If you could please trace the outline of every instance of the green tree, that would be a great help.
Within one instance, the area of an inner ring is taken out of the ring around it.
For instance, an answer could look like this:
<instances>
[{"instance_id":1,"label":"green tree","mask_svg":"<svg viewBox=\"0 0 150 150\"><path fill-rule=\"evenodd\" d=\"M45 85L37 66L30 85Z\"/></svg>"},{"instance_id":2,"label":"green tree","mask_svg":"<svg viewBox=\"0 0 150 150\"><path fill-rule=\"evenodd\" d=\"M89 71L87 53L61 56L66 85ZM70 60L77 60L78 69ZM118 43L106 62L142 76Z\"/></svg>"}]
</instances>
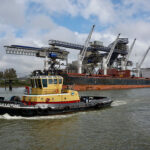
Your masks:
<instances>
[{"instance_id":1,"label":"green tree","mask_svg":"<svg viewBox=\"0 0 150 150\"><path fill-rule=\"evenodd\" d=\"M3 73L4 72L0 71L0 79L4 78L3 77Z\"/></svg>"},{"instance_id":2,"label":"green tree","mask_svg":"<svg viewBox=\"0 0 150 150\"><path fill-rule=\"evenodd\" d=\"M5 70L3 75L5 79L16 79L17 77L16 70L12 68L7 69Z\"/></svg>"}]
</instances>

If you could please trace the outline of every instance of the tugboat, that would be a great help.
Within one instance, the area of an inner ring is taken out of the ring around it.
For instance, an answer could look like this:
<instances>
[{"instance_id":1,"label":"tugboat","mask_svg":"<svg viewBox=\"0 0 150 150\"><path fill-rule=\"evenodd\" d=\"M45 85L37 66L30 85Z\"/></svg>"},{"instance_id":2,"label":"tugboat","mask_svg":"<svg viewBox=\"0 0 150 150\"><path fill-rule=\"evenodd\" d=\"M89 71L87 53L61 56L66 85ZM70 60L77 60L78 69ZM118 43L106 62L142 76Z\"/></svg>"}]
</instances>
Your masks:
<instances>
[{"instance_id":1,"label":"tugboat","mask_svg":"<svg viewBox=\"0 0 150 150\"><path fill-rule=\"evenodd\" d=\"M90 110L102 108L110 106L112 102L112 100L106 97L92 96L81 96L80 98L78 92L70 89L62 89L63 83L63 77L62 77L58 75L50 75L40 71L35 71L33 76L31 78L31 88L27 87L26 88L26 94L21 97L17 96L12 96L10 100L5 100L5 97L0 97L0 115L2 115L6 113L12 116L21 116L25 117L40 116L54 115L59 114L70 113L80 111Z\"/></svg>"}]
</instances>

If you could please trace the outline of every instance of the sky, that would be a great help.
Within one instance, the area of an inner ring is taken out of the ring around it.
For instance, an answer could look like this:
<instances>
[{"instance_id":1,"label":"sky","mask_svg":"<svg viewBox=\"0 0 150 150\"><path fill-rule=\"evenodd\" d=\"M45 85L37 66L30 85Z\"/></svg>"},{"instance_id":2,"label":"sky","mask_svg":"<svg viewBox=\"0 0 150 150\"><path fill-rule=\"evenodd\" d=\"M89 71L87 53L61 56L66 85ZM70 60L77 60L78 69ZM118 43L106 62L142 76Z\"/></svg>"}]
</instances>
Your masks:
<instances>
[{"instance_id":1,"label":"sky","mask_svg":"<svg viewBox=\"0 0 150 150\"><path fill-rule=\"evenodd\" d=\"M23 56L9 55L5 53L4 45L11 45L15 44L22 45L40 47L44 47L48 46L48 40L53 39L82 44L84 43L91 28L94 23L96 27L92 35L91 40L99 40L103 42L105 46L111 43L116 37L118 33L121 33L121 37L129 38L129 45L130 47L135 37L137 40L130 58L135 64L141 60L143 55L150 45L150 0L0 0L0 72L8 68L15 68L19 76L23 76L27 74L36 69L43 69L43 59L29 56ZM78 51L70 50L69 58L69 62L77 59L77 55ZM144 62L142 67L150 67L150 54L149 54Z\"/></svg>"}]
</instances>

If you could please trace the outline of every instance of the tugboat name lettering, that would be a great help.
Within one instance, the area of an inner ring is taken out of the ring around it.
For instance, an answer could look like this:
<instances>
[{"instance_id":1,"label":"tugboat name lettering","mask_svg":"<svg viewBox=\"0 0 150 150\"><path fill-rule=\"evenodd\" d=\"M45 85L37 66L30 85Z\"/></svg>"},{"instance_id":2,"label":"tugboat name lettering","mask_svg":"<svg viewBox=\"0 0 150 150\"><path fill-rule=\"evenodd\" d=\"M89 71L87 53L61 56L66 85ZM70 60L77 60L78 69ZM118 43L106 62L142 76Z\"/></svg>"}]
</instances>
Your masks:
<instances>
[{"instance_id":1,"label":"tugboat name lettering","mask_svg":"<svg viewBox=\"0 0 150 150\"><path fill-rule=\"evenodd\" d=\"M16 104L12 104L4 103L0 103L0 106L5 107L18 107L18 105Z\"/></svg>"}]
</instances>

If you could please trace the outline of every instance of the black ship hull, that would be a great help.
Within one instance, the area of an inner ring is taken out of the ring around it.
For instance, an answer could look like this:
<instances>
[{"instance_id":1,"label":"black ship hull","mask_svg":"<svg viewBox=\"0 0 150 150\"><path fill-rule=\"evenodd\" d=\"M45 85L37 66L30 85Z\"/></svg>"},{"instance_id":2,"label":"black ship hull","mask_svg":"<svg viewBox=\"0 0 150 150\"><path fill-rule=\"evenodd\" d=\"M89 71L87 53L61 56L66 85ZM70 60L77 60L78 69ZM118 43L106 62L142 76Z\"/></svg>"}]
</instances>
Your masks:
<instances>
[{"instance_id":1,"label":"black ship hull","mask_svg":"<svg viewBox=\"0 0 150 150\"><path fill-rule=\"evenodd\" d=\"M135 78L137 77L131 78L124 78L108 77L94 76L78 75L74 75L65 74L61 75L64 77L64 88L69 86L71 88L75 90L93 90L110 89L120 89L133 88L137 88L150 87L150 79L148 78Z\"/></svg>"},{"instance_id":2,"label":"black ship hull","mask_svg":"<svg viewBox=\"0 0 150 150\"><path fill-rule=\"evenodd\" d=\"M44 116L61 114L77 112L81 111L94 110L107 107L111 105L112 102L113 101L108 98L104 97L81 97L81 101L77 103L73 104L53 104L47 105L47 108L42 108L34 106L27 106L25 105L21 102L0 101L0 115L8 114L12 116L20 116L27 117L40 116Z\"/></svg>"}]
</instances>

